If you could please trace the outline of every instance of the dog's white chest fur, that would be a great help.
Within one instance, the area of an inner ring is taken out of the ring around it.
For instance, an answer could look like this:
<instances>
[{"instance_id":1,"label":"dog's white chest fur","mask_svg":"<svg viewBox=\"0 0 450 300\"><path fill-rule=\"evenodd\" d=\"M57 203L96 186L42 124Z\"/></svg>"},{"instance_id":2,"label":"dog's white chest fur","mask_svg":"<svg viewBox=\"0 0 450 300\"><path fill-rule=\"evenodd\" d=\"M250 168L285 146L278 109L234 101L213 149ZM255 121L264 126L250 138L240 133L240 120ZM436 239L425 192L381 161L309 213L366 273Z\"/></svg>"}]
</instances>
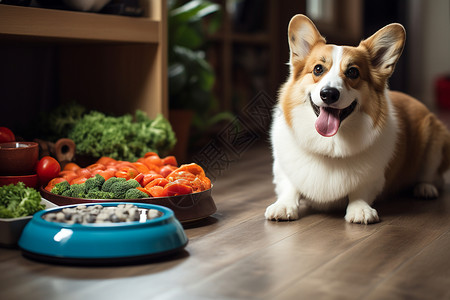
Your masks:
<instances>
[{"instance_id":1,"label":"dog's white chest fur","mask_svg":"<svg viewBox=\"0 0 450 300\"><path fill-rule=\"evenodd\" d=\"M313 126L298 131L289 127L282 113L275 113L271 136L274 160L274 181L281 180L285 176L294 185L302 197L307 199L313 204L326 208L327 204L345 198L351 193L362 187L370 190L370 185L377 184L384 176L385 170L393 154L396 139L397 125L394 118L389 118L387 126L370 141L371 145L361 150L362 140L367 138L367 133L355 131L354 129L348 128L349 139L345 137L346 129L342 127L340 133L332 138L322 137L315 132ZM346 156L346 149L360 149L360 153L352 154L349 150ZM371 126L370 118L367 118L367 126ZM311 108L305 107L306 111Z\"/></svg>"}]
</instances>

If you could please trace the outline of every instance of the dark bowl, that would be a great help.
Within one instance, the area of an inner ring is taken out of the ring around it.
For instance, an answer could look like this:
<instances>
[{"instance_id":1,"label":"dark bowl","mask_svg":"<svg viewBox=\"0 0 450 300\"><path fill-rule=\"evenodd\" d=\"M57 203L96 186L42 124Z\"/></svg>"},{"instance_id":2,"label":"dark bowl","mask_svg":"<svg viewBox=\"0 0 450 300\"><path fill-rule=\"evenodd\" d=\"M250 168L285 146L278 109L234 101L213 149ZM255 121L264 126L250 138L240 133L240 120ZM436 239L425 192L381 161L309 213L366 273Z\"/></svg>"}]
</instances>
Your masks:
<instances>
[{"instance_id":1,"label":"dark bowl","mask_svg":"<svg viewBox=\"0 0 450 300\"><path fill-rule=\"evenodd\" d=\"M10 176L15 175L26 175L35 174L35 167L38 160L39 150L38 144L34 142L10 142L6 143L0 143L0 175Z\"/></svg>"},{"instance_id":2,"label":"dark bowl","mask_svg":"<svg viewBox=\"0 0 450 300\"><path fill-rule=\"evenodd\" d=\"M0 186L12 184L15 184L19 182L23 182L26 186L33 188L37 188L38 186L38 178L37 174L32 174L34 175L29 175L9 176L0 176Z\"/></svg>"},{"instance_id":3,"label":"dark bowl","mask_svg":"<svg viewBox=\"0 0 450 300\"><path fill-rule=\"evenodd\" d=\"M76 204L104 203L113 202L119 202L142 203L160 205L169 208L174 212L176 217L180 222L184 223L199 220L207 217L216 212L216 207L211 194L212 188L201 192L184 195L165 197L152 198L130 199L88 199L68 197L57 195L50 192L41 187L40 191L43 198L57 205L62 206Z\"/></svg>"}]
</instances>

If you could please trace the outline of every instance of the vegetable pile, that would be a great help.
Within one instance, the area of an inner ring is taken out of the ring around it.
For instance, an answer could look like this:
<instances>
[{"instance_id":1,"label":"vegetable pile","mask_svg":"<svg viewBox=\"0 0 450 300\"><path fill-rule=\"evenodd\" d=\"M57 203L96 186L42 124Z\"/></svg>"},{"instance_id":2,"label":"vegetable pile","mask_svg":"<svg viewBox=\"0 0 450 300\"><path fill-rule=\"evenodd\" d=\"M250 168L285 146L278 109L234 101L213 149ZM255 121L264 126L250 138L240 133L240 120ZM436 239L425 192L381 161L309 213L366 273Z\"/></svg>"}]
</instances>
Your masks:
<instances>
[{"instance_id":1,"label":"vegetable pile","mask_svg":"<svg viewBox=\"0 0 450 300\"><path fill-rule=\"evenodd\" d=\"M110 157L102 157L96 163L82 169L74 163L67 164L59 176L51 180L44 189L58 195L69 197L92 199L134 199L152 197L163 197L181 195L200 192L211 188L211 182L201 167L194 163L177 166L176 158L172 156L161 158L155 152L148 152L134 163L126 161L118 161Z\"/></svg>"},{"instance_id":2,"label":"vegetable pile","mask_svg":"<svg viewBox=\"0 0 450 300\"><path fill-rule=\"evenodd\" d=\"M40 204L41 200L41 196L39 192L33 188L27 187L21 181L16 184L12 184L3 186L0 187L0 218L10 218L23 217L31 215L45 208L44 204Z\"/></svg>"},{"instance_id":3,"label":"vegetable pile","mask_svg":"<svg viewBox=\"0 0 450 300\"><path fill-rule=\"evenodd\" d=\"M45 140L55 141L61 138L70 138L75 142L77 155L96 157L106 156L120 160L135 161L149 151L163 155L169 152L174 146L176 142L176 137L169 122L161 114L152 120L142 110L136 110L134 116L129 114L116 117L107 115L101 112L93 110L89 111L77 103L62 104L52 111L42 115L37 123L38 125L37 132L33 135Z\"/></svg>"},{"instance_id":4,"label":"vegetable pile","mask_svg":"<svg viewBox=\"0 0 450 300\"><path fill-rule=\"evenodd\" d=\"M85 155L96 157L107 156L116 159L131 161L135 161L149 151L160 153L166 153L172 149L176 142L176 138L169 122L162 115L158 115L154 120L150 120L143 111L137 110L135 114L135 122L130 114L118 117L107 116L101 112L93 111L83 116L75 125L67 137L74 141L77 146L77 154Z\"/></svg>"}]
</instances>

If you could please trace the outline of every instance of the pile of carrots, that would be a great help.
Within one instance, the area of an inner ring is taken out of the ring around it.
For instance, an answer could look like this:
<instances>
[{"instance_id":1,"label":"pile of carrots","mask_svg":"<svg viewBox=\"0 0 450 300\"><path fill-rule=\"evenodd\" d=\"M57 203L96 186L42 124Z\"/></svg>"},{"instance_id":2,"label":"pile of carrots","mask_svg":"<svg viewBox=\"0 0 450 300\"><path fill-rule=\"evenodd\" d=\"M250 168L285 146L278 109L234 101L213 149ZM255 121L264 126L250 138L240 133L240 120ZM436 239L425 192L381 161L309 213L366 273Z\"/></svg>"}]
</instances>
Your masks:
<instances>
[{"instance_id":1,"label":"pile of carrots","mask_svg":"<svg viewBox=\"0 0 450 300\"><path fill-rule=\"evenodd\" d=\"M163 197L180 195L200 192L211 188L211 181L205 174L204 170L198 165L194 163L178 166L176 158L172 156L161 158L155 152L147 152L144 157L140 158L135 162L119 161L109 157L102 157L95 163L83 168L72 162L65 165L59 176L51 180L45 188L49 193L58 182L66 181L70 184L80 184L84 182L89 178L94 177L97 173L107 180L112 177L119 177L127 179L125 180L133 179L137 180L141 186L137 188L151 197Z\"/></svg>"}]
</instances>

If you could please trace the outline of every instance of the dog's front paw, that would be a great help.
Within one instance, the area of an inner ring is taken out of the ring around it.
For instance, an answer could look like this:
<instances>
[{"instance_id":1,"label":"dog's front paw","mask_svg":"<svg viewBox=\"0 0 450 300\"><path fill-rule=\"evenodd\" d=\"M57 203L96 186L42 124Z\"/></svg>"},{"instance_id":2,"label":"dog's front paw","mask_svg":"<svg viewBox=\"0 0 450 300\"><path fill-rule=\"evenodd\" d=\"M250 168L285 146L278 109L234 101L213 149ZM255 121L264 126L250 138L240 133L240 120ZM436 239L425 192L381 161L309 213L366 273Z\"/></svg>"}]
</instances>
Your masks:
<instances>
[{"instance_id":1,"label":"dog's front paw","mask_svg":"<svg viewBox=\"0 0 450 300\"><path fill-rule=\"evenodd\" d=\"M433 199L438 197L439 196L439 192L437 188L433 185L428 183L421 183L414 187L414 196L417 198Z\"/></svg>"},{"instance_id":2,"label":"dog's front paw","mask_svg":"<svg viewBox=\"0 0 450 300\"><path fill-rule=\"evenodd\" d=\"M291 205L287 205L284 203L278 201L274 203L267 207L265 214L265 218L269 220L277 220L275 221L284 220L288 221L291 220L295 220L299 218L299 209L298 205L295 204Z\"/></svg>"},{"instance_id":3,"label":"dog's front paw","mask_svg":"<svg viewBox=\"0 0 450 300\"><path fill-rule=\"evenodd\" d=\"M379 221L379 219L377 211L368 205L365 201L360 200L349 203L345 217L345 220L350 223L354 223L367 224L374 223Z\"/></svg>"}]
</instances>

